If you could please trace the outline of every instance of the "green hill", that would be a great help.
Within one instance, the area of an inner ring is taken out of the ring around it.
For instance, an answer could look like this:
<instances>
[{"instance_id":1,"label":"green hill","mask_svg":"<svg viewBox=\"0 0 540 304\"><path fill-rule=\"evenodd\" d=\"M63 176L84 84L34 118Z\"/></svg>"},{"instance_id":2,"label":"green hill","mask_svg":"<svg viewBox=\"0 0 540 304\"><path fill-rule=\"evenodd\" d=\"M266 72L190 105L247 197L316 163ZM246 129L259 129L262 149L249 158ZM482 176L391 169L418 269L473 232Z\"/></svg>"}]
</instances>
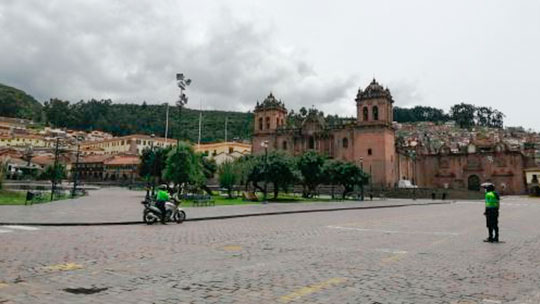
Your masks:
<instances>
[{"instance_id":1,"label":"green hill","mask_svg":"<svg viewBox=\"0 0 540 304\"><path fill-rule=\"evenodd\" d=\"M120 136L137 133L142 134L154 134L163 138L165 133L166 111L166 105L130 104L116 104L109 100L94 100L72 103L56 99L52 99L45 103L43 110L48 123L55 126L84 131L99 130L112 133L113 135ZM201 142L208 142L221 141L225 139L225 123L227 120L227 139L250 140L253 127L253 114L248 112L212 111L202 111L202 123ZM198 137L198 131L200 111L184 108L180 116L177 107L171 106L169 110L169 138L181 137L196 142Z\"/></svg>"},{"instance_id":2,"label":"green hill","mask_svg":"<svg viewBox=\"0 0 540 304\"><path fill-rule=\"evenodd\" d=\"M22 118L38 120L40 119L42 106L37 100L23 91L0 83L0 116Z\"/></svg>"}]
</instances>

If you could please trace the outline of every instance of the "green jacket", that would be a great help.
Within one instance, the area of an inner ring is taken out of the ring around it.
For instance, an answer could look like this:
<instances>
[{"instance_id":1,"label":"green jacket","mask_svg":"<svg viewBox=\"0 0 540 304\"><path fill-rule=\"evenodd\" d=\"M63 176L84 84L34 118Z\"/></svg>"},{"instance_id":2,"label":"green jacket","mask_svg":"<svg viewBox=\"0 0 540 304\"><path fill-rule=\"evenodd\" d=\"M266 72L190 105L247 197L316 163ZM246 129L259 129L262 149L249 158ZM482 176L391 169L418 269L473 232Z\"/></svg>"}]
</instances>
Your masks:
<instances>
[{"instance_id":1,"label":"green jacket","mask_svg":"<svg viewBox=\"0 0 540 304\"><path fill-rule=\"evenodd\" d=\"M499 208L499 198L497 194L493 191L492 191L485 193L485 207L488 208Z\"/></svg>"},{"instance_id":2,"label":"green jacket","mask_svg":"<svg viewBox=\"0 0 540 304\"><path fill-rule=\"evenodd\" d=\"M159 190L156 195L156 200L159 201L168 201L170 200L170 196L168 192L164 190Z\"/></svg>"}]
</instances>

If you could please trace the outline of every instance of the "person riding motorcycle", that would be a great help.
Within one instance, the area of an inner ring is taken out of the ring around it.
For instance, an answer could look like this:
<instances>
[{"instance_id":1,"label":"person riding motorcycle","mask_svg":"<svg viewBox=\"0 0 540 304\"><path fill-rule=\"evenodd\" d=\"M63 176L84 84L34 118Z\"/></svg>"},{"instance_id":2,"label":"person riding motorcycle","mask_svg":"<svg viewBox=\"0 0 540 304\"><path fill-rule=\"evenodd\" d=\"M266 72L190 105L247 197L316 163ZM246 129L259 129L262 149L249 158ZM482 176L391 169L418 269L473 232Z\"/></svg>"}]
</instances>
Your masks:
<instances>
[{"instance_id":1,"label":"person riding motorcycle","mask_svg":"<svg viewBox=\"0 0 540 304\"><path fill-rule=\"evenodd\" d=\"M166 222L166 212L165 203L171 199L170 195L169 194L167 185L163 184L158 187L158 191L156 194L156 207L161 211L162 215L162 216L161 220L164 225Z\"/></svg>"}]
</instances>

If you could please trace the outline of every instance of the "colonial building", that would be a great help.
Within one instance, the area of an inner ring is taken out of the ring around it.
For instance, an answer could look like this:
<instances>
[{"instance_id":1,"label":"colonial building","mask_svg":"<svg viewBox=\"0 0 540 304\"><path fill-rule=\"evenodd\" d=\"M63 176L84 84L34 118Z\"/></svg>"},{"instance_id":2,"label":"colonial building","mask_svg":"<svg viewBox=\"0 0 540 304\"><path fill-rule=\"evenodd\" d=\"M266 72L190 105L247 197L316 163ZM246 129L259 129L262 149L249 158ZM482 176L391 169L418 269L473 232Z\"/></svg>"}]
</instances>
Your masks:
<instances>
[{"instance_id":1,"label":"colonial building","mask_svg":"<svg viewBox=\"0 0 540 304\"><path fill-rule=\"evenodd\" d=\"M520 150L511 149L502 142L492 142L484 140L475 140L465 148L453 153L446 144L437 151L429 151L421 146L417 147L417 156L414 162L416 182L421 186L433 188L443 188L466 189L474 191L481 191L481 184L487 182L493 183L502 194L517 194L526 193L525 171L531 164L529 157Z\"/></svg>"},{"instance_id":2,"label":"colonial building","mask_svg":"<svg viewBox=\"0 0 540 304\"><path fill-rule=\"evenodd\" d=\"M120 137L116 137L99 141L88 141L81 144L80 147L83 154L102 154L111 155L121 153L126 153L141 154L145 148L158 147L162 147L162 148L176 145L176 139L168 139L145 135L136 134Z\"/></svg>"},{"instance_id":3,"label":"colonial building","mask_svg":"<svg viewBox=\"0 0 540 304\"><path fill-rule=\"evenodd\" d=\"M436 151L431 151L420 144L414 147L403 148L396 146L395 130L393 126L393 98L389 90L373 80L364 90L359 90L356 97L356 120L347 124L327 125L323 116L311 114L307 116L300 126L288 127L287 120L287 110L284 104L271 94L261 103L257 103L254 111L255 119L252 153L260 154L266 151L281 150L296 156L311 150L327 155L331 158L352 162L371 175L373 187L395 187L400 179L409 180L421 187L480 190L480 185L485 182L493 182L504 194L519 194L528 192L525 177L525 170L536 165L527 151L512 149L500 141L485 142L478 140L471 144L464 150L451 149L449 142Z\"/></svg>"},{"instance_id":4,"label":"colonial building","mask_svg":"<svg viewBox=\"0 0 540 304\"><path fill-rule=\"evenodd\" d=\"M374 80L363 90L359 90L356 97L357 118L354 122L346 125L332 126L327 126L324 118L317 115L309 115L300 127L288 128L286 123L287 111L283 103L270 94L261 104L257 104L254 112L255 118L255 125L253 141L253 153L260 153L264 152L263 142L267 142L269 151L276 150L282 150L294 155L299 155L310 149L327 155L332 158L353 162L372 175L372 184L385 187L393 187L398 180L396 160L395 136L392 124L393 120L393 105L394 101L389 90L383 87Z\"/></svg>"}]
</instances>

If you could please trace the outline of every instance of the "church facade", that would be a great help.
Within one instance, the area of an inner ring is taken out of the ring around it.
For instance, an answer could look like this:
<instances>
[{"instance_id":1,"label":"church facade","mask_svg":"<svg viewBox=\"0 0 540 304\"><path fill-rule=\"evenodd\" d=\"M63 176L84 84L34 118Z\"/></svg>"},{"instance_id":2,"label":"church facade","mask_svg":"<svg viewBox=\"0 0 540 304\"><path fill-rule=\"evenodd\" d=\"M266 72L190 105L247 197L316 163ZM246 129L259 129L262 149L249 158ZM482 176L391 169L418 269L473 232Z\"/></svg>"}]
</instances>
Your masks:
<instances>
[{"instance_id":1,"label":"church facade","mask_svg":"<svg viewBox=\"0 0 540 304\"><path fill-rule=\"evenodd\" d=\"M493 182L499 187L503 187L507 194L525 193L524 171L528 165L527 155L520 151L511 151L501 143L484 146L471 145L467 151L452 153L445 145L437 151L430 151L420 145L416 147L404 149L396 146L395 130L393 126L393 110L394 100L389 90L374 80L363 90L360 88L355 99L356 107L356 119L348 124L328 125L323 117L309 114L299 127L287 127L287 110L284 104L271 94L261 103L257 103L254 112L254 133L252 141L253 154L263 154L266 146L269 151L280 150L293 155L300 155L310 150L324 154L332 158L354 163L371 176L371 182L374 187L388 188L395 187L400 179L410 180L421 187L434 188L448 188L478 190L480 183Z\"/></svg>"}]
</instances>

